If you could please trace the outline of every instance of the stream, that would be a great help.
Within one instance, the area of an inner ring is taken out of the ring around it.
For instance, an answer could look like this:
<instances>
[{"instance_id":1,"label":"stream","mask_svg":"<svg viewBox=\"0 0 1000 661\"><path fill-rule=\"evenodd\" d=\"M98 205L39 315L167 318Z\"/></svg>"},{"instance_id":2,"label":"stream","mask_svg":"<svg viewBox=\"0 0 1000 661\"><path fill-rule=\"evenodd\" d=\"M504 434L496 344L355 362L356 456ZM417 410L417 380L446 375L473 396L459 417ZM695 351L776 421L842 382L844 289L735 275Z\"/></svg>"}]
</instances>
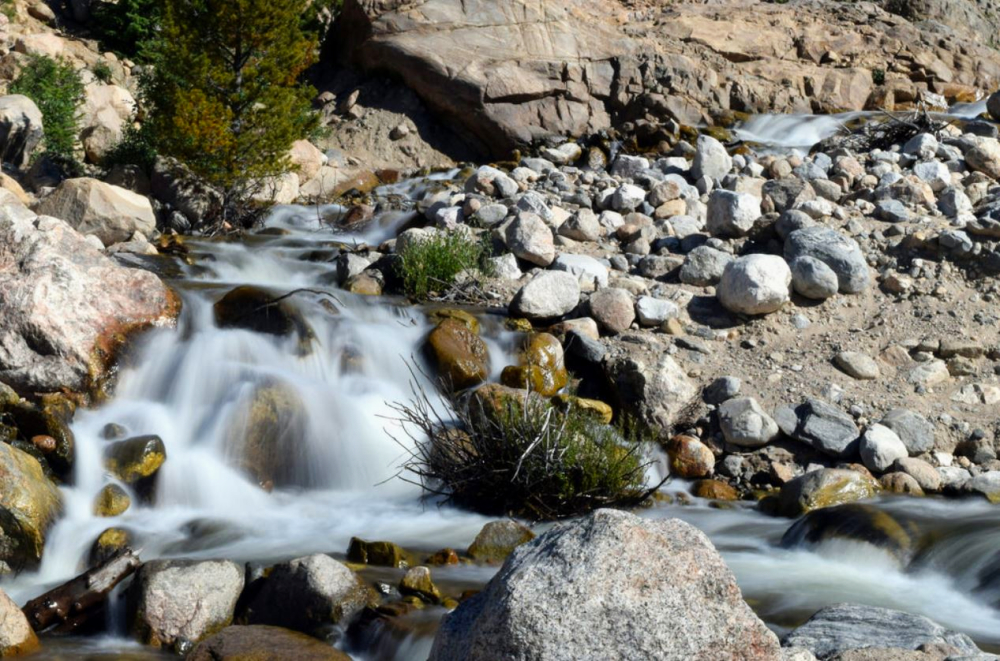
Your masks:
<instances>
[{"instance_id":1,"label":"stream","mask_svg":"<svg viewBox=\"0 0 1000 661\"><path fill-rule=\"evenodd\" d=\"M421 340L430 327L424 308L387 297L354 296L332 285L335 266L314 256L342 244L379 244L410 217L401 211L384 214L364 234L338 234L318 227L316 208L278 207L266 222L269 229L242 242L190 241L195 266L184 266L182 277L171 283L185 300L178 328L153 330L141 338L120 373L113 400L98 408L79 412L73 426L77 449L74 486L64 487L65 514L50 532L41 568L9 580L3 587L20 604L83 571L93 541L109 526L128 529L142 558L217 558L268 563L317 552L345 554L350 537L390 540L420 553L451 547L465 549L488 518L420 498L419 488L397 477L409 441L394 428L392 403L409 401ZM972 636L984 649L1000 650L1000 508L982 502L921 498L884 498L874 504L915 527L925 541L908 567L871 545L841 541L810 548L783 549L778 544L791 521L766 516L742 504L724 510L695 499L688 505L661 503L640 512L641 516L683 518L708 534L735 573L747 601L779 633L798 624L822 606L848 600L918 613ZM286 457L287 483L266 493L241 468L230 439L246 422L247 404L257 388L278 384L293 391L301 402L301 425L293 457ZM118 518L98 518L92 511L95 496L111 480L103 469L104 429L110 422L124 427L128 435L157 434L165 443L167 459L159 474L154 503L134 505ZM316 336L305 351L298 340L216 328L211 305L233 287L248 284L264 287L278 295L307 287L293 298ZM376 632L362 642L340 643L356 659L426 660L436 622L445 610L432 608L414 615L403 632ZM171 658L128 641L121 606L112 610L107 637L45 641L45 659ZM837 130L830 118L778 118L756 117L740 130L742 137L786 147L808 145ZM461 566L434 569L435 581L449 593L484 585L496 568ZM489 343L494 377L509 362L515 338L493 317L485 316L483 334ZM380 194L411 195L434 182L423 180L383 189ZM397 581L402 571L386 570L374 576ZM663 487L668 492L683 491L686 485L676 481ZM984 581L993 562L993 583Z\"/></svg>"}]
</instances>

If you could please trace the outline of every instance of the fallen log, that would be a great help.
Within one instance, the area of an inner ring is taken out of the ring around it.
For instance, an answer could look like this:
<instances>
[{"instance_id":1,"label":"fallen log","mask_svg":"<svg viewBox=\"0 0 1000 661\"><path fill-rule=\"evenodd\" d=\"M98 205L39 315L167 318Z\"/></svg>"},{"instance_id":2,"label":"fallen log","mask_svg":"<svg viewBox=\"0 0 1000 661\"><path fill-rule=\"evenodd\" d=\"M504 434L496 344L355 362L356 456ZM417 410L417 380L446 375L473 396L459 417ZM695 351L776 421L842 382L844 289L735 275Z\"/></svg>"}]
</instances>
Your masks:
<instances>
[{"instance_id":1,"label":"fallen log","mask_svg":"<svg viewBox=\"0 0 1000 661\"><path fill-rule=\"evenodd\" d=\"M103 616L108 597L115 586L136 571L141 564L139 557L129 548L124 548L104 562L67 582L29 601L22 610L36 633L48 633L58 635L78 633L96 623L104 624Z\"/></svg>"}]
</instances>

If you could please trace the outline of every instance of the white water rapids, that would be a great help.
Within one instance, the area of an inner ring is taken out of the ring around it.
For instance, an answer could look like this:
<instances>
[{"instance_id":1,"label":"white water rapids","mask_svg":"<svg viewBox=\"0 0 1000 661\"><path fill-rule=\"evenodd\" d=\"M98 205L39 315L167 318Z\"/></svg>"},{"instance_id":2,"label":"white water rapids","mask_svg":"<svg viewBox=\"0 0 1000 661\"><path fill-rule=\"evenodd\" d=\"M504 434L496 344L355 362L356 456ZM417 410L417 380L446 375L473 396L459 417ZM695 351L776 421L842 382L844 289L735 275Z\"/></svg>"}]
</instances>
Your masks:
<instances>
[{"instance_id":1,"label":"white water rapids","mask_svg":"<svg viewBox=\"0 0 1000 661\"><path fill-rule=\"evenodd\" d=\"M452 507L420 501L418 488L395 477L406 454L390 434L391 403L410 399L408 359L419 355L420 342L429 327L422 309L379 298L357 297L327 285L334 265L305 257L340 242L378 244L408 218L400 212L383 218L365 235L338 235L317 228L316 209L278 208L268 225L292 231L284 235L253 237L244 243L194 242L198 261L177 284L186 304L178 328L151 331L141 341L121 373L114 399L100 408L79 413L74 424L77 455L74 486L64 488L66 513L49 534L41 569L3 585L20 604L83 570L91 544L106 527L129 529L143 558L171 557L274 561L316 552L345 553L350 537L391 540L412 549L432 551L448 546L465 549L487 519ZM683 518L705 531L725 555L750 603L777 629L799 623L823 605L844 601L883 605L926 615L944 625L970 633L981 645L1000 645L1000 579L989 592L979 589L985 566L1000 550L1000 509L983 503L906 498L885 501L881 506L912 519L924 533L937 533L915 567L901 568L875 547L844 543L811 549L782 549L776 545L791 522L762 515L748 508L714 509L700 502L690 506L657 505L642 516ZM226 447L229 430L241 424L240 405L258 384L278 382L295 390L304 404L306 422L295 457L297 487L264 492L242 472ZM124 425L129 435L156 434L164 440L167 454L152 504L134 503L123 515L109 519L93 515L94 496L110 481L101 464L106 441L100 432L109 423ZM253 283L279 294L303 287L330 292L335 298L303 293L294 297L316 335L311 351L303 356L296 341L215 327L211 305L234 286ZM431 639L425 635L373 640L368 648L348 650L358 658L425 660ZM136 651L123 637L59 643L60 658L88 658L95 649ZM509 361L513 336L486 323L494 373ZM489 568L434 569L436 581L482 585L493 571ZM124 635L120 612L111 629ZM432 608L420 618L439 618L441 610ZM407 195L414 187L397 187L393 192Z\"/></svg>"}]
</instances>

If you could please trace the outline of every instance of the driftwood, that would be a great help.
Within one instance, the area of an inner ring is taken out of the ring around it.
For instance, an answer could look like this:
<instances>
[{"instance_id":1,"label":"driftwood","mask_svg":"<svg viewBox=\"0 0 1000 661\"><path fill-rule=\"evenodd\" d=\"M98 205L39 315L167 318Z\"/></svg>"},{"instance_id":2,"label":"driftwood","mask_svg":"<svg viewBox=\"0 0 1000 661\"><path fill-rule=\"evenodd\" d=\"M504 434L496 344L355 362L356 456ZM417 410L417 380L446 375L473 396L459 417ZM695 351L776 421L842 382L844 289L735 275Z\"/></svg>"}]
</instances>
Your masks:
<instances>
[{"instance_id":1,"label":"driftwood","mask_svg":"<svg viewBox=\"0 0 1000 661\"><path fill-rule=\"evenodd\" d=\"M32 627L38 633L46 632L59 635L78 633L96 624L104 626L103 616L109 594L119 583L137 570L141 563L139 557L129 548L125 548L101 564L44 594L31 600L24 606L23 611Z\"/></svg>"},{"instance_id":2,"label":"driftwood","mask_svg":"<svg viewBox=\"0 0 1000 661\"><path fill-rule=\"evenodd\" d=\"M881 116L866 119L860 126L852 130L845 127L844 132L821 141L812 151L828 152L838 148L846 148L856 153L868 152L876 149L887 150L894 146L903 144L918 134L929 133L936 136L952 122L935 120L922 105L919 109L903 114L894 114L884 110Z\"/></svg>"}]
</instances>

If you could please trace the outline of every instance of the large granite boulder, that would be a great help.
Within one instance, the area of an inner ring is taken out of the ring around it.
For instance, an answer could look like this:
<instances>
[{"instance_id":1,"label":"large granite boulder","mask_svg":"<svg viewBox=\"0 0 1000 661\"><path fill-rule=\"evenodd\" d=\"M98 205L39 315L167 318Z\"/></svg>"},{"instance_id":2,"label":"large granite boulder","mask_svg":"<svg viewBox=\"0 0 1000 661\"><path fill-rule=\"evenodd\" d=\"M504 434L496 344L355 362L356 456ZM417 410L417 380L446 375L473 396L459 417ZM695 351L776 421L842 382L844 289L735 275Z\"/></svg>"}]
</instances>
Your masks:
<instances>
[{"instance_id":1,"label":"large granite boulder","mask_svg":"<svg viewBox=\"0 0 1000 661\"><path fill-rule=\"evenodd\" d=\"M83 392L95 388L104 377L122 341L132 332L150 326L172 323L179 309L179 300L153 273L121 267L100 252L64 221L34 214L9 199L0 210L0 330L0 380L19 390L46 392L64 390Z\"/></svg>"},{"instance_id":2,"label":"large granite boulder","mask_svg":"<svg viewBox=\"0 0 1000 661\"><path fill-rule=\"evenodd\" d=\"M444 618L430 654L431 661L482 661L496 659L540 660L633 658L638 659L682 659L781 660L777 637L760 621L745 602L730 570L704 534L680 520L646 520L618 510L599 510L584 519L558 526L514 551L485 589Z\"/></svg>"},{"instance_id":3,"label":"large granite boulder","mask_svg":"<svg viewBox=\"0 0 1000 661\"><path fill-rule=\"evenodd\" d=\"M106 245L128 241L136 232L149 237L156 228L156 218L149 199L125 189L90 178L67 179L36 208L40 215L54 216L65 221L81 233L95 235Z\"/></svg>"}]
</instances>

